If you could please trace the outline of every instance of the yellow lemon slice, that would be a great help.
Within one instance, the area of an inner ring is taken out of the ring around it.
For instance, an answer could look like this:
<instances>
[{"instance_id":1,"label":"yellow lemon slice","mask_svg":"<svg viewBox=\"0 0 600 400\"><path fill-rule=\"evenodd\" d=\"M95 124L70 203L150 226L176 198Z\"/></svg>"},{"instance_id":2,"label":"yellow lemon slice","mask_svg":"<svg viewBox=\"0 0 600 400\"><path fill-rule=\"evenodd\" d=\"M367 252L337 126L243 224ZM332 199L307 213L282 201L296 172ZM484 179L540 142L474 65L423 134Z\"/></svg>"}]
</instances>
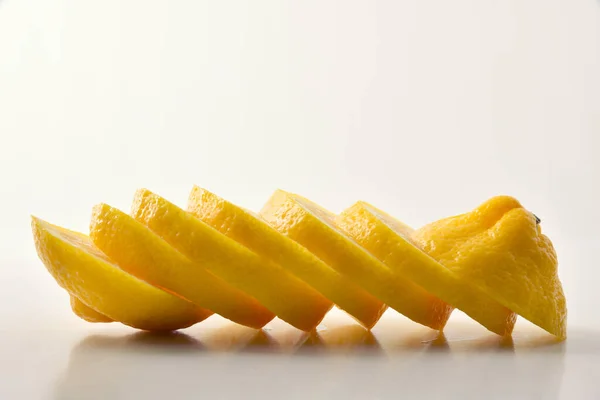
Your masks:
<instances>
[{"instance_id":1,"label":"yellow lemon slice","mask_svg":"<svg viewBox=\"0 0 600 400\"><path fill-rule=\"evenodd\" d=\"M80 301L76 296L70 295L70 302L72 310L77 316L86 321L96 323L106 323L113 322L113 320L89 307Z\"/></svg>"},{"instance_id":2,"label":"yellow lemon slice","mask_svg":"<svg viewBox=\"0 0 600 400\"><path fill-rule=\"evenodd\" d=\"M401 276L405 276L404 270L408 265L418 268L423 262L434 262L431 258L421 251L404 235L392 229L376 216L374 208L365 202L358 202L342 212L336 219L337 225L353 239L391 269ZM435 329L443 329L454 308L432 295L405 277L401 280L402 290L396 294L399 310L403 314L415 321ZM403 225L401 232L409 236L412 231L410 227Z\"/></svg>"},{"instance_id":3,"label":"yellow lemon slice","mask_svg":"<svg viewBox=\"0 0 600 400\"><path fill-rule=\"evenodd\" d=\"M281 234L257 215L233 204L204 189L195 186L189 196L188 209L190 213L227 236L235 240L261 256L276 263L307 283L368 328L377 320L383 307L381 302L344 276L329 266L293 240Z\"/></svg>"},{"instance_id":4,"label":"yellow lemon slice","mask_svg":"<svg viewBox=\"0 0 600 400\"><path fill-rule=\"evenodd\" d=\"M567 310L565 297L557 272L558 261L552 243L541 231L539 219L524 208L516 199L506 196L497 196L485 202L471 212L437 221L414 232L413 239L420 243L424 250L432 255L457 276L483 290L487 296L508 309L513 311L561 339L566 337Z\"/></svg>"},{"instance_id":5,"label":"yellow lemon slice","mask_svg":"<svg viewBox=\"0 0 600 400\"><path fill-rule=\"evenodd\" d=\"M331 302L311 287L276 264L259 256L242 245L222 234L200 220L159 196L147 190L143 189L137 191L132 208L132 216L157 234L191 260L203 266L228 283L252 296L283 320L304 331L310 331L316 327L331 307Z\"/></svg>"},{"instance_id":6,"label":"yellow lemon slice","mask_svg":"<svg viewBox=\"0 0 600 400\"><path fill-rule=\"evenodd\" d=\"M210 310L237 323L256 328L261 328L276 316L252 297L226 283L208 271L201 265L192 262L145 226L128 215L105 204L94 206L90 227L90 237L94 244L125 271L145 281L179 295L199 306Z\"/></svg>"},{"instance_id":7,"label":"yellow lemon slice","mask_svg":"<svg viewBox=\"0 0 600 400\"><path fill-rule=\"evenodd\" d=\"M348 277L384 303L415 321L436 329L441 329L447 320L447 306L443 306L444 312L440 314L439 303L423 290L404 277L396 273L361 246L336 225L336 216L332 213L316 204L300 196L277 190L260 212L261 216L278 230L301 244L335 269Z\"/></svg>"},{"instance_id":8,"label":"yellow lemon slice","mask_svg":"<svg viewBox=\"0 0 600 400\"><path fill-rule=\"evenodd\" d=\"M80 301L75 304L77 310L82 310L81 315L90 316L89 312L78 303L82 303L98 313L93 317L101 320L101 315L135 328L147 330L173 330L188 327L207 318L212 313L176 296L172 295L128 274L115 265L111 260L92 244L87 236L48 223L37 218L32 217L32 226L37 252L46 267L57 283Z\"/></svg>"},{"instance_id":9,"label":"yellow lemon slice","mask_svg":"<svg viewBox=\"0 0 600 400\"><path fill-rule=\"evenodd\" d=\"M516 319L516 315L505 307L495 301L478 288L473 286L435 259L438 255L434 246L430 246L424 251L420 241L412 237L422 232L412 229L383 211L365 202L361 202L352 213L358 221L357 214L381 231L386 232L385 236L390 241L377 243L375 238L366 237L366 231L361 232L347 221L345 227L350 230L362 241L371 242L370 247L381 247L374 251L387 259L387 265L399 273L412 280L427 291L447 303L461 310L492 332L502 335L508 335L512 332ZM455 233L451 230L447 229L439 234L450 237ZM391 254L385 255L386 250Z\"/></svg>"}]
</instances>

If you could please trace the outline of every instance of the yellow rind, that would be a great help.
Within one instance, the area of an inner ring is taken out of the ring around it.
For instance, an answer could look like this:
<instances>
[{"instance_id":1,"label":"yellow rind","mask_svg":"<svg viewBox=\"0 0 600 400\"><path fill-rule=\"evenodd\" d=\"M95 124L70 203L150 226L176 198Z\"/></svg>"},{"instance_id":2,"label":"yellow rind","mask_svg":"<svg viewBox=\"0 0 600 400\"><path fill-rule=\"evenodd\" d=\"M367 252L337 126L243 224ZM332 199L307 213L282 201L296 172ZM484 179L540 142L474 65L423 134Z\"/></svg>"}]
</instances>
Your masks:
<instances>
[{"instance_id":1,"label":"yellow rind","mask_svg":"<svg viewBox=\"0 0 600 400\"><path fill-rule=\"evenodd\" d=\"M281 266L317 290L341 309L347 312L367 328L371 328L381 312L382 306L381 302L343 275L333 269L296 242L280 233L272 227L257 215L233 204L204 189L195 186L190 193L188 204L188 212L232 239L245 246L257 254Z\"/></svg>"},{"instance_id":2,"label":"yellow rind","mask_svg":"<svg viewBox=\"0 0 600 400\"><path fill-rule=\"evenodd\" d=\"M84 320L92 322L120 322L139 329L156 331L182 329L206 319L214 311L233 321L256 328L262 327L276 315L303 331L313 330L335 303L368 329L375 325L388 305L414 321L438 330L442 330L455 306L491 331L501 335L511 335L518 314L561 339L566 338L567 309L564 293L558 275L558 261L552 242L542 233L538 218L510 196L495 196L468 213L439 220L415 230L366 202L358 202L337 216L306 198L279 190L275 192L258 215L235 205L201 188L194 187L189 196L188 213L144 188L136 192L131 217L103 203L94 208L89 237L32 217L32 228L38 255L57 283L69 293L73 312Z\"/></svg>"},{"instance_id":3,"label":"yellow rind","mask_svg":"<svg viewBox=\"0 0 600 400\"><path fill-rule=\"evenodd\" d=\"M425 226L414 237L426 247L434 248L445 266L455 272L460 278L481 288L490 298L561 339L566 337L567 310L565 297L557 272L558 263L556 253L550 240L542 233L534 215L528 211L514 198L507 196L497 196L488 200L471 212L440 220ZM449 229L456 233L453 238L442 233Z\"/></svg>"},{"instance_id":4,"label":"yellow rind","mask_svg":"<svg viewBox=\"0 0 600 400\"><path fill-rule=\"evenodd\" d=\"M188 327L207 318L212 313L180 298L152 286L126 273L112 263L110 259L94 246L87 236L48 223L37 218L32 217L32 228L37 252L47 269L57 282L62 287L88 307L111 319L138 329L158 331L163 330L174 330Z\"/></svg>"},{"instance_id":5,"label":"yellow rind","mask_svg":"<svg viewBox=\"0 0 600 400\"><path fill-rule=\"evenodd\" d=\"M76 296L70 295L70 302L72 311L79 317L84 320L88 322L97 323L108 323L113 322L113 320L89 307L80 301Z\"/></svg>"},{"instance_id":6,"label":"yellow rind","mask_svg":"<svg viewBox=\"0 0 600 400\"><path fill-rule=\"evenodd\" d=\"M90 227L90 237L94 244L125 271L155 286L165 289L237 323L259 329L276 316L252 297L226 283L199 264L193 263L148 228L127 214L105 204L100 204L94 207Z\"/></svg>"},{"instance_id":7,"label":"yellow rind","mask_svg":"<svg viewBox=\"0 0 600 400\"><path fill-rule=\"evenodd\" d=\"M311 287L276 264L259 256L245 247L214 229L200 220L159 196L145 189L137 190L132 209L132 216L157 234L191 260L204 266L214 274L228 283L252 296L283 320L304 331L310 331L316 327L331 307L331 302Z\"/></svg>"},{"instance_id":8,"label":"yellow rind","mask_svg":"<svg viewBox=\"0 0 600 400\"><path fill-rule=\"evenodd\" d=\"M300 196L278 190L271 197L259 214L276 229L301 244L333 268L355 282L381 301L382 305L381 312L385 310L383 303L401 312L407 310L407 304L401 294L406 287L406 279L396 274L387 266L354 241L335 224L335 215L314 203ZM430 320L424 322L434 326L437 330L441 327L439 321ZM375 316L375 323L381 314ZM414 314L407 312L411 318Z\"/></svg>"},{"instance_id":9,"label":"yellow rind","mask_svg":"<svg viewBox=\"0 0 600 400\"><path fill-rule=\"evenodd\" d=\"M404 270L408 268L419 268L423 263L434 262L428 255L418 250L412 242L400 233L393 230L389 227L374 214L372 207L364 202L358 202L338 215L335 222L344 232L386 265L399 276L398 281L402 286L396 295L397 300L395 309L414 321L438 330L443 329L454 308L435 297L413 282L405 277ZM408 235L413 230L409 227L404 225L404 230Z\"/></svg>"},{"instance_id":10,"label":"yellow rind","mask_svg":"<svg viewBox=\"0 0 600 400\"><path fill-rule=\"evenodd\" d=\"M402 223L381 210L367 203L363 203L368 211L391 230L415 246L404 248L412 259L420 259L420 263L412 263L404 264L402 270L403 274L430 293L450 305L459 309L492 332L502 336L511 335L516 321L516 314L493 299L480 288L462 277L442 263L437 260L437 248L430 241L428 246L424 245L427 235L423 233L422 229L412 230ZM449 227L441 227L439 231L440 236L451 237L457 233Z\"/></svg>"}]
</instances>

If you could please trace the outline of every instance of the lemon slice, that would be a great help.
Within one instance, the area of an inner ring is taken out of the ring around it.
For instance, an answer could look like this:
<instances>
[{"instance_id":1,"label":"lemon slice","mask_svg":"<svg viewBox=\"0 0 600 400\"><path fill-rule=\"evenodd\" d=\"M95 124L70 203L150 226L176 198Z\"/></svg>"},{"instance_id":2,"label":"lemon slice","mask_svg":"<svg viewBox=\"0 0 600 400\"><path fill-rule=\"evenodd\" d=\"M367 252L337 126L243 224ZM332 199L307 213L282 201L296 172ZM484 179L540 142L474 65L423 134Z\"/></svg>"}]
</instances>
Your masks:
<instances>
[{"instance_id":1,"label":"lemon slice","mask_svg":"<svg viewBox=\"0 0 600 400\"><path fill-rule=\"evenodd\" d=\"M495 301L480 288L449 269L447 263L452 255L441 257L440 248L435 246L434 242L429 241L428 234L431 230L422 229L412 230L406 225L379 209L363 201L361 207L364 212L370 214L370 218L376 218L382 224L397 235L397 239L404 244L403 249L406 259L415 261L402 263L400 258L387 264L412 280L433 295L464 312L489 330L500 335L511 335L517 317L513 312ZM449 226L438 228L439 237L453 238L458 234Z\"/></svg>"},{"instance_id":2,"label":"lemon slice","mask_svg":"<svg viewBox=\"0 0 600 400\"><path fill-rule=\"evenodd\" d=\"M80 301L76 296L70 295L70 302L72 310L77 316L86 321L96 323L106 323L113 322L113 320L89 307Z\"/></svg>"},{"instance_id":3,"label":"lemon slice","mask_svg":"<svg viewBox=\"0 0 600 400\"><path fill-rule=\"evenodd\" d=\"M409 238L413 230L403 223L396 232L377 217L373 207L364 202L358 202L341 213L336 219L337 225L354 240L400 276L405 276L404 269L410 266L418 268L422 263L435 262L428 256L416 248ZM402 282L402 290L397 293L398 311L415 321L435 329L443 329L454 308L432 295L405 277Z\"/></svg>"},{"instance_id":4,"label":"lemon slice","mask_svg":"<svg viewBox=\"0 0 600 400\"><path fill-rule=\"evenodd\" d=\"M201 265L228 283L252 296L283 320L304 331L309 331L315 328L331 307L331 302L311 287L276 264L259 256L242 245L222 234L200 220L159 196L145 189L137 190L132 209L132 216L148 227L192 261Z\"/></svg>"},{"instance_id":5,"label":"lemon slice","mask_svg":"<svg viewBox=\"0 0 600 400\"><path fill-rule=\"evenodd\" d=\"M307 199L297 195L277 190L260 212L261 216L279 231L300 243L332 267L352 280L384 303L415 321L436 329L441 329L447 320L447 306L442 306L446 311L440 313L439 302L406 278L396 273L361 246L336 225L336 216L332 213Z\"/></svg>"},{"instance_id":6,"label":"lemon slice","mask_svg":"<svg viewBox=\"0 0 600 400\"><path fill-rule=\"evenodd\" d=\"M439 260L448 269L461 279L481 289L489 298L520 315L554 335L562 339L566 337L567 310L565 297L557 272L558 261L551 241L543 234L537 217L527 210L514 198L507 196L497 196L483 203L473 211L431 223L414 232L413 237L427 252ZM485 310L490 317L495 314L489 310ZM478 304L472 299L471 306Z\"/></svg>"},{"instance_id":7,"label":"lemon slice","mask_svg":"<svg viewBox=\"0 0 600 400\"><path fill-rule=\"evenodd\" d=\"M188 204L188 211L199 219L263 257L276 263L307 283L349 314L366 327L370 328L380 315L383 306L381 302L344 276L329 266L293 240L281 234L257 215L233 204L204 189L195 186L191 191Z\"/></svg>"},{"instance_id":8,"label":"lemon slice","mask_svg":"<svg viewBox=\"0 0 600 400\"><path fill-rule=\"evenodd\" d=\"M256 328L261 328L276 316L255 299L228 284L208 271L201 265L192 262L145 226L128 215L105 204L94 206L90 227L90 237L94 244L125 271L149 283L177 294L199 306L210 310L224 317L240 324Z\"/></svg>"},{"instance_id":9,"label":"lemon slice","mask_svg":"<svg viewBox=\"0 0 600 400\"><path fill-rule=\"evenodd\" d=\"M101 315L135 328L147 330L173 330L188 327L207 318L212 313L176 296L154 287L128 274L115 265L111 260L92 244L88 237L82 234L59 227L33 217L32 226L37 252L46 267L57 283L80 301L75 304L76 310L81 310L81 316L93 316L83 305L96 311L95 319L101 319Z\"/></svg>"}]
</instances>

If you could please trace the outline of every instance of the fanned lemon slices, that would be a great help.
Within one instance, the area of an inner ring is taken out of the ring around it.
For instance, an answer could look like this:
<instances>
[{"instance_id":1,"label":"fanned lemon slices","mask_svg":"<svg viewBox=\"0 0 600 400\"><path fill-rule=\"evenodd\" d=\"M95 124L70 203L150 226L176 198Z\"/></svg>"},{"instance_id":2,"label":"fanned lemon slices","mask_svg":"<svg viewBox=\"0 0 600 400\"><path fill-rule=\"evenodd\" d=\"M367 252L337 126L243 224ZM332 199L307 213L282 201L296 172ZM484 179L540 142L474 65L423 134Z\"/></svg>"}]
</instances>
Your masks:
<instances>
[{"instance_id":1,"label":"fanned lemon slices","mask_svg":"<svg viewBox=\"0 0 600 400\"><path fill-rule=\"evenodd\" d=\"M237 323L259 329L276 316L303 331L312 331L335 304L367 329L372 328L388 307L421 324L437 330L444 328L454 308L460 309L489 330L500 335L510 335L518 314L561 339L566 337L566 302L557 272L557 257L551 242L541 231L540 220L512 197L495 196L470 212L434 222L419 229L413 229L368 203L360 201L337 215L301 196L277 190L258 214L235 205L202 188L194 187L190 195L186 211L144 188L137 192L129 215L103 203L93 208L89 236L59 227L33 217L32 228L38 254L57 283L70 293L72 311L84 320L92 322L118 322L143 330L173 330L185 328L202 321L215 313Z\"/></svg>"}]
</instances>

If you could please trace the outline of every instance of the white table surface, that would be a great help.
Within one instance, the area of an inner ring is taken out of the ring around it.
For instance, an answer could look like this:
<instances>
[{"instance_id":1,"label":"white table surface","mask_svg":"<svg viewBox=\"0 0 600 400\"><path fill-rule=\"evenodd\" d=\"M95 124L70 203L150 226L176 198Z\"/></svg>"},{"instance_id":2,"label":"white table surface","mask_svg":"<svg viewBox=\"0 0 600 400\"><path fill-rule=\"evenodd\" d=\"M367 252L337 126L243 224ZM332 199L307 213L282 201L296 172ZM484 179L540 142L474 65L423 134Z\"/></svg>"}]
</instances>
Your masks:
<instances>
[{"instance_id":1,"label":"white table surface","mask_svg":"<svg viewBox=\"0 0 600 400\"><path fill-rule=\"evenodd\" d=\"M394 312L387 312L370 334L339 310L333 309L315 334L307 335L276 319L261 331L246 328L216 317L178 333L159 335L135 331L117 324L95 325L79 322L75 317L61 329L54 326L23 327L1 331L0 399L190 399L194 398L307 399L461 398L467 399L598 399L600 395L600 331L571 327L567 341L561 342L523 320L519 320L512 340L500 339L458 313L452 316L444 335L412 323Z\"/></svg>"}]
</instances>

